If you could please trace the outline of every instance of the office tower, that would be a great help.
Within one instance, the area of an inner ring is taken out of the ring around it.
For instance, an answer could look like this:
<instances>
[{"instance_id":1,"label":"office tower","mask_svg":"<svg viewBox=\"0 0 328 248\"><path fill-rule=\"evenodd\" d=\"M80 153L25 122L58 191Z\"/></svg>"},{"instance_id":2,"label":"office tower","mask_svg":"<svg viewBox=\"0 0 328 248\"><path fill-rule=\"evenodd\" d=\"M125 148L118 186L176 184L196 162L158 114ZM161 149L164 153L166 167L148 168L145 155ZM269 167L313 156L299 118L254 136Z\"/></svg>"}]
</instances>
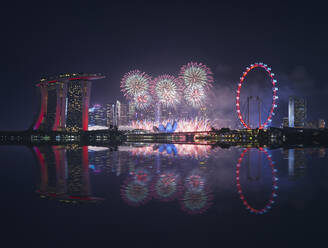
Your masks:
<instances>
[{"instance_id":1,"label":"office tower","mask_svg":"<svg viewBox=\"0 0 328 248\"><path fill-rule=\"evenodd\" d=\"M110 103L106 104L106 123L107 127L110 127L116 125L115 110L115 104L108 104Z\"/></svg>"},{"instance_id":2,"label":"office tower","mask_svg":"<svg viewBox=\"0 0 328 248\"><path fill-rule=\"evenodd\" d=\"M89 126L107 126L107 121L106 110L103 106L99 104L95 104L92 108L89 108Z\"/></svg>"},{"instance_id":3,"label":"office tower","mask_svg":"<svg viewBox=\"0 0 328 248\"><path fill-rule=\"evenodd\" d=\"M289 113L288 119L289 121L289 127L298 128L304 128L307 115L307 104L305 98L289 97L288 113Z\"/></svg>"}]
</instances>

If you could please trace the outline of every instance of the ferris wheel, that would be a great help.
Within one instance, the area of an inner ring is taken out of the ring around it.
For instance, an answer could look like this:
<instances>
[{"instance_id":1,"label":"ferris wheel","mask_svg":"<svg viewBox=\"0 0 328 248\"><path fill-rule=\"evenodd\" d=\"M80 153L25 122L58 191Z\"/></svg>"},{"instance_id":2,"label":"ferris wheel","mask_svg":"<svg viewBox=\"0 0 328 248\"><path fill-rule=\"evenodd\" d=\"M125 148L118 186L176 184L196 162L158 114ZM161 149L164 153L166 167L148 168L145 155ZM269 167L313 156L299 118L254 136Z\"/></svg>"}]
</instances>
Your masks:
<instances>
[{"instance_id":1,"label":"ferris wheel","mask_svg":"<svg viewBox=\"0 0 328 248\"><path fill-rule=\"evenodd\" d=\"M242 86L249 72L255 68L260 68L264 69L267 73L269 75L272 86L272 100L271 107L269 111L268 116L263 120L265 120L262 124L261 120L259 124L259 129L267 128L270 124L272 122L272 118L274 115L274 111L276 107L277 109L277 98L278 100L277 92L278 90L277 85L277 81L274 77L275 75L271 70L271 69L268 65L261 62L252 64L248 67L246 67L246 69L243 73L238 84L236 99L236 109L238 117L241 123L245 128L250 129L251 129L250 123L246 123L242 115L240 105L240 95Z\"/></svg>"}]
</instances>

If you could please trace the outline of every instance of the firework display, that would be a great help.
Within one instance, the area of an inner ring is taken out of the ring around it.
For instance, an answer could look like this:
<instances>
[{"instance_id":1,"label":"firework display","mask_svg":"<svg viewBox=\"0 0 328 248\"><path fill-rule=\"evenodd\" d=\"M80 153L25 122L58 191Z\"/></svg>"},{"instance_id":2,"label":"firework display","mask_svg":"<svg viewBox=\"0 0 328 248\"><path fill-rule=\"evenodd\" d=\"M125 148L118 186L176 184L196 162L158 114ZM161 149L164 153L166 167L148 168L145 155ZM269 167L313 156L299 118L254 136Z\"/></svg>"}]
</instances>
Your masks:
<instances>
[{"instance_id":1,"label":"firework display","mask_svg":"<svg viewBox=\"0 0 328 248\"><path fill-rule=\"evenodd\" d=\"M138 70L134 70L129 72L124 75L122 80L121 81L121 88L125 96L129 98L133 98L137 96L144 95L148 94L150 82L152 78L145 73Z\"/></svg>"},{"instance_id":2,"label":"firework display","mask_svg":"<svg viewBox=\"0 0 328 248\"><path fill-rule=\"evenodd\" d=\"M134 96L133 101L135 103L135 107L138 109L143 110L147 109L150 105L152 101L152 99L150 95L145 93L143 94Z\"/></svg>"},{"instance_id":3,"label":"firework display","mask_svg":"<svg viewBox=\"0 0 328 248\"><path fill-rule=\"evenodd\" d=\"M204 105L204 102L206 98L206 91L210 88L213 81L212 73L210 69L201 63L190 62L186 65L182 66L179 76L183 83L184 94L187 105L188 104L195 108L198 108Z\"/></svg>"},{"instance_id":4,"label":"firework display","mask_svg":"<svg viewBox=\"0 0 328 248\"><path fill-rule=\"evenodd\" d=\"M186 132L205 131L210 131L211 129L211 124L209 120L210 119L198 118L194 118L192 119L181 119L177 120L177 128L174 132ZM154 121L146 120L141 120L139 121L132 121L130 125L134 129L141 129L149 131L153 131L154 130L154 126L158 126L158 123ZM172 123L175 121L173 120L163 120L162 123Z\"/></svg>"},{"instance_id":5,"label":"firework display","mask_svg":"<svg viewBox=\"0 0 328 248\"><path fill-rule=\"evenodd\" d=\"M175 107L180 101L181 95L181 91L180 80L170 75L161 75L153 80L152 83L152 93L156 99L159 104L166 107Z\"/></svg>"},{"instance_id":6,"label":"firework display","mask_svg":"<svg viewBox=\"0 0 328 248\"><path fill-rule=\"evenodd\" d=\"M197 86L199 87L187 88L186 88L184 92L185 94L185 99L188 104L195 108L199 108L199 107L203 106L205 98L206 98L205 91L203 87Z\"/></svg>"}]
</instances>

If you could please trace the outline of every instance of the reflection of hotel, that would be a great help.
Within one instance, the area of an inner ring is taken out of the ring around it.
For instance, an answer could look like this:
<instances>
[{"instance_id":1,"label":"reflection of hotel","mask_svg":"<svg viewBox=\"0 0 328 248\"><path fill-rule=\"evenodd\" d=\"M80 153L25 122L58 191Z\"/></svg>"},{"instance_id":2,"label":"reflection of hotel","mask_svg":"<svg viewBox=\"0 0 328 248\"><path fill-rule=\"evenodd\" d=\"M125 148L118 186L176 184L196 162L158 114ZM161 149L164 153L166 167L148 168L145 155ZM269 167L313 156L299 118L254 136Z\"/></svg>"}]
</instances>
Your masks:
<instances>
[{"instance_id":1,"label":"reflection of hotel","mask_svg":"<svg viewBox=\"0 0 328 248\"><path fill-rule=\"evenodd\" d=\"M40 175L41 179L38 191L42 197L48 197L57 199L64 202L94 202L102 199L91 196L89 175L88 156L87 146L81 147L74 145L69 146L52 146L34 147L33 149L40 166Z\"/></svg>"}]
</instances>

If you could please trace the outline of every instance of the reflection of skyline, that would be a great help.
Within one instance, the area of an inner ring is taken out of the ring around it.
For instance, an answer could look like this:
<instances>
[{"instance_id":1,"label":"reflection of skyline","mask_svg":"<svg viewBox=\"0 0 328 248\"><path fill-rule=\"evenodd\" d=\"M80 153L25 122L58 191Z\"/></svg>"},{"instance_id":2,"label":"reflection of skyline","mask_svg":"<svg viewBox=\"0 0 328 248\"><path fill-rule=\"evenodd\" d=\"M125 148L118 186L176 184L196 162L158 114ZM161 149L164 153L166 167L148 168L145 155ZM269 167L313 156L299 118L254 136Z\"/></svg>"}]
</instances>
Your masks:
<instances>
[{"instance_id":1,"label":"reflection of skyline","mask_svg":"<svg viewBox=\"0 0 328 248\"><path fill-rule=\"evenodd\" d=\"M41 180L38 192L44 197L49 197L70 202L94 202L100 199L92 196L90 181L90 176L104 173L124 177L121 187L121 198L131 206L142 206L153 200L164 202L178 202L183 210L190 214L201 214L211 208L217 188L226 188L231 183L231 187L236 187L240 198L247 209L252 213L266 213L271 207L277 194L277 186L278 177L277 170L268 151L262 148L256 149L248 148L242 151L239 159L231 160L231 171L236 167L237 185L235 184L233 174L221 174L227 172L209 161L200 163L195 157L171 155L179 160L173 160L167 156L160 156L159 146L154 150L152 146L145 146L146 150L151 149L155 152L156 156L142 156L138 153L132 153L135 147L118 148L83 147L68 145L70 146L34 147L34 151L40 164ZM263 191L254 206L248 195L258 191ZM223 161L219 157L211 156L216 161ZM271 189L270 195L267 191L270 184Z\"/></svg>"},{"instance_id":2,"label":"reflection of skyline","mask_svg":"<svg viewBox=\"0 0 328 248\"><path fill-rule=\"evenodd\" d=\"M157 145L147 146L135 147L131 147L130 152L135 156L150 156L158 154L165 156L191 157L192 158L198 159L207 158L209 155L211 149L211 145L201 145L179 144L158 144L160 145L155 144Z\"/></svg>"},{"instance_id":3,"label":"reflection of skyline","mask_svg":"<svg viewBox=\"0 0 328 248\"><path fill-rule=\"evenodd\" d=\"M65 202L94 202L102 199L100 198L92 197L90 186L90 182L88 168L88 151L86 146L82 147L74 145L67 146L52 146L32 147L39 162L41 171L40 176L40 184L38 188L38 191L42 197L48 197L58 199Z\"/></svg>"}]
</instances>

